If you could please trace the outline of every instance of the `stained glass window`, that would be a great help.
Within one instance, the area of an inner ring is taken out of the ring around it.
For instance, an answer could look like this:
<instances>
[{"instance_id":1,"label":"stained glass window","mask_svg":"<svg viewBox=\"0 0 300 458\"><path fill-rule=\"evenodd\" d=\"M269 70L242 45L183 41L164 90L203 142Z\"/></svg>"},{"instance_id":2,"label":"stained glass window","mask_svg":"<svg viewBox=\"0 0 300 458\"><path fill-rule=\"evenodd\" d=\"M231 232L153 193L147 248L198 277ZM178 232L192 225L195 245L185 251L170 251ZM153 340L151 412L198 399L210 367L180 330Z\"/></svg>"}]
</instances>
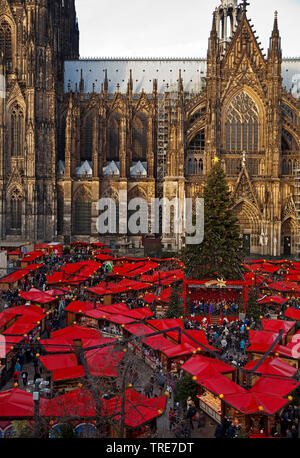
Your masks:
<instances>
[{"instance_id":1,"label":"stained glass window","mask_svg":"<svg viewBox=\"0 0 300 458\"><path fill-rule=\"evenodd\" d=\"M249 152L258 152L258 109L254 102L246 93L242 92L235 97L230 104L227 110L226 117L227 117L226 126L226 146L227 152L240 152L244 151Z\"/></svg>"}]
</instances>

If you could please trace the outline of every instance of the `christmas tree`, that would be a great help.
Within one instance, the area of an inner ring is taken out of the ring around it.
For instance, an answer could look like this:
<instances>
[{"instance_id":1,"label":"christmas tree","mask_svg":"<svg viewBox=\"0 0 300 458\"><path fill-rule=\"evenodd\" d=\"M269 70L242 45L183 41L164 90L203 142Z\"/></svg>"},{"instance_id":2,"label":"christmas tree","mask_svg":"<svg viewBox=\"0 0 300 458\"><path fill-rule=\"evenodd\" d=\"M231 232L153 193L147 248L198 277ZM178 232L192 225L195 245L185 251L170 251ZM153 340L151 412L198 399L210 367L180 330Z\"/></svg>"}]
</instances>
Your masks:
<instances>
[{"instance_id":1,"label":"christmas tree","mask_svg":"<svg viewBox=\"0 0 300 458\"><path fill-rule=\"evenodd\" d=\"M169 319L176 319L182 317L184 313L184 309L182 303L182 289L177 285L173 286L171 295L168 303L168 307L165 313L164 318Z\"/></svg>"},{"instance_id":2,"label":"christmas tree","mask_svg":"<svg viewBox=\"0 0 300 458\"><path fill-rule=\"evenodd\" d=\"M260 307L258 303L258 293L257 289L253 287L253 288L250 289L247 302L247 313L246 311L247 318L252 318L256 320L258 320L261 315L261 311Z\"/></svg>"},{"instance_id":3,"label":"christmas tree","mask_svg":"<svg viewBox=\"0 0 300 458\"><path fill-rule=\"evenodd\" d=\"M188 245L183 249L182 256L190 276L195 279L217 278L230 279L237 279L241 278L241 265L244 259L244 254L238 221L234 213L233 208L234 202L226 181L226 177L220 162L216 160L208 177L207 182L202 195L204 199L204 239L202 243L197 245Z\"/></svg>"}]
</instances>

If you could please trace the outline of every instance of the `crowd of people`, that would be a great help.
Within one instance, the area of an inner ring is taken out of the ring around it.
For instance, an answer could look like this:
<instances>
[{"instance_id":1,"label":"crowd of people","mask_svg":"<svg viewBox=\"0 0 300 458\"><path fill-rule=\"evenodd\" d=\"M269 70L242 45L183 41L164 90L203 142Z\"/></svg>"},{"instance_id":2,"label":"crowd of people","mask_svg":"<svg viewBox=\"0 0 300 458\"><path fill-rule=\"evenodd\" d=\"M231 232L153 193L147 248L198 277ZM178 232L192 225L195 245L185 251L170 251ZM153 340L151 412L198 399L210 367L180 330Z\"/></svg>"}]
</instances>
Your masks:
<instances>
[{"instance_id":1,"label":"crowd of people","mask_svg":"<svg viewBox=\"0 0 300 458\"><path fill-rule=\"evenodd\" d=\"M192 315L196 316L219 315L222 313L223 316L227 316L238 315L239 311L239 306L237 302L232 300L227 300L223 299L206 301L204 298L200 300L196 300L192 302L192 308L191 306Z\"/></svg>"}]
</instances>

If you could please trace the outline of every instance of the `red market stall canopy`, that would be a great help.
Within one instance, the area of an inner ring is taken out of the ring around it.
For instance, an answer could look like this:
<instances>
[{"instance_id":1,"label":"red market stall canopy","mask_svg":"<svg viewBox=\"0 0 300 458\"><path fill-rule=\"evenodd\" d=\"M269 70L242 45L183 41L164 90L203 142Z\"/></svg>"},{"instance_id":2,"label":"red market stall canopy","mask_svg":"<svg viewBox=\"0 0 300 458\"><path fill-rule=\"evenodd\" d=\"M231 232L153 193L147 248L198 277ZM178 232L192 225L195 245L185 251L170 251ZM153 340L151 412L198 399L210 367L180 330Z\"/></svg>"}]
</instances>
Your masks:
<instances>
[{"instance_id":1,"label":"red market stall canopy","mask_svg":"<svg viewBox=\"0 0 300 458\"><path fill-rule=\"evenodd\" d=\"M158 335L146 338L145 338L141 341L148 346L154 350L158 350L163 352L164 350L169 349L174 347L174 343L173 343L169 340L161 335Z\"/></svg>"},{"instance_id":2,"label":"red market stall canopy","mask_svg":"<svg viewBox=\"0 0 300 458\"><path fill-rule=\"evenodd\" d=\"M253 264L249 265L245 264L244 267L245 267L253 272L259 272L274 273L280 270L282 268L278 265L275 265L271 263L265 263L261 264Z\"/></svg>"},{"instance_id":3,"label":"red market stall canopy","mask_svg":"<svg viewBox=\"0 0 300 458\"><path fill-rule=\"evenodd\" d=\"M47 355L39 358L41 362L47 370L52 372L52 377L53 381L61 381L77 379L85 376L84 367L78 363L77 357L73 354L64 354L62 355ZM116 369L125 353L121 352L115 352L111 346L106 348L92 350L85 352L86 361L91 375L97 377L117 377L118 375Z\"/></svg>"},{"instance_id":4,"label":"red market stall canopy","mask_svg":"<svg viewBox=\"0 0 300 458\"><path fill-rule=\"evenodd\" d=\"M36 302L42 304L47 304L56 300L56 298L47 293L34 288L33 288L26 292L20 292L19 295L21 298L31 302Z\"/></svg>"},{"instance_id":5,"label":"red market stall canopy","mask_svg":"<svg viewBox=\"0 0 300 458\"><path fill-rule=\"evenodd\" d=\"M138 320L143 320L149 318L153 316L153 312L148 309L147 307L135 309L129 309L126 305L122 303L123 304L108 305L110 306L103 306L99 307L99 310L105 313L112 314L122 315Z\"/></svg>"},{"instance_id":6,"label":"red market stall canopy","mask_svg":"<svg viewBox=\"0 0 300 458\"><path fill-rule=\"evenodd\" d=\"M268 394L250 392L245 392L247 393L229 394L230 395L225 394L223 400L228 404L238 411L247 415L258 413L262 414L263 413L267 415L273 415L287 405L290 401L286 399Z\"/></svg>"},{"instance_id":7,"label":"red market stall canopy","mask_svg":"<svg viewBox=\"0 0 300 458\"><path fill-rule=\"evenodd\" d=\"M84 261L72 264L68 264L64 267L58 272L53 272L53 274L47 276L47 281L49 285L54 284L64 283L69 284L79 284L87 280L93 275L101 268L101 264L97 262L93 261Z\"/></svg>"},{"instance_id":8,"label":"red market stall canopy","mask_svg":"<svg viewBox=\"0 0 300 458\"><path fill-rule=\"evenodd\" d=\"M159 319L155 320L150 320L146 323L150 326L156 330L161 331L167 330L172 328L179 327L184 330L183 320L181 319Z\"/></svg>"},{"instance_id":9,"label":"red market stall canopy","mask_svg":"<svg viewBox=\"0 0 300 458\"><path fill-rule=\"evenodd\" d=\"M184 272L179 269L175 269L177 270L163 271L156 271L151 275L142 275L140 279L147 282L163 285L168 285L175 282L176 281L183 280L184 278Z\"/></svg>"},{"instance_id":10,"label":"red market stall canopy","mask_svg":"<svg viewBox=\"0 0 300 458\"><path fill-rule=\"evenodd\" d=\"M26 419L34 417L34 403L32 393L29 393L18 388L14 388L7 391L0 392L0 418L19 419ZM45 408L48 402L45 398L40 398L40 408L43 409Z\"/></svg>"},{"instance_id":11,"label":"red market stall canopy","mask_svg":"<svg viewBox=\"0 0 300 458\"><path fill-rule=\"evenodd\" d=\"M159 265L159 264L151 262L149 262L145 264L145 265L135 269L126 274L127 277L132 277L132 278L143 274L158 267Z\"/></svg>"},{"instance_id":12,"label":"red market stall canopy","mask_svg":"<svg viewBox=\"0 0 300 458\"><path fill-rule=\"evenodd\" d=\"M119 266L115 266L112 273L108 274L111 276L128 276L128 273L132 271L136 270L141 267L145 266L145 262L140 262L138 263L124 263L123 265Z\"/></svg>"},{"instance_id":13,"label":"red market stall canopy","mask_svg":"<svg viewBox=\"0 0 300 458\"><path fill-rule=\"evenodd\" d=\"M41 345L43 346L48 353L63 352L74 351L74 346L77 341L81 341L82 347L86 348L90 346L100 345L114 341L111 339L103 338L101 332L97 330L80 326L75 325L53 332L51 335L51 339L40 340Z\"/></svg>"},{"instance_id":14,"label":"red market stall canopy","mask_svg":"<svg viewBox=\"0 0 300 458\"><path fill-rule=\"evenodd\" d=\"M39 322L47 316L39 307L31 306L22 306L20 307L14 307L6 310L0 313L0 332L4 335L10 335L23 336L38 326Z\"/></svg>"},{"instance_id":15,"label":"red market stall canopy","mask_svg":"<svg viewBox=\"0 0 300 458\"><path fill-rule=\"evenodd\" d=\"M63 247L63 245L58 243L48 244L50 243L45 243L41 244L35 245L35 251L39 251L46 250L50 255L52 252L55 253L57 251L58 256L61 256Z\"/></svg>"},{"instance_id":16,"label":"red market stall canopy","mask_svg":"<svg viewBox=\"0 0 300 458\"><path fill-rule=\"evenodd\" d=\"M130 428L137 428L149 422L163 414L166 407L167 397L163 396L154 398L147 398L143 395L132 389L128 389L125 393L125 425ZM103 400L102 404L103 406L103 412L106 417L114 414L114 421L119 422L122 420L120 415L115 416L115 414L121 412L122 404L122 398L120 396L107 400Z\"/></svg>"},{"instance_id":17,"label":"red market stall canopy","mask_svg":"<svg viewBox=\"0 0 300 458\"><path fill-rule=\"evenodd\" d=\"M262 305L267 304L276 304L280 305L284 304L287 300L283 298L280 296L266 296L261 299L258 300L258 303Z\"/></svg>"},{"instance_id":18,"label":"red market stall canopy","mask_svg":"<svg viewBox=\"0 0 300 458\"><path fill-rule=\"evenodd\" d=\"M277 396L281 397L285 397L287 396L299 387L300 383L296 381L292 380L286 380L281 378L280 380L270 377L261 377L250 390L257 393L268 394Z\"/></svg>"},{"instance_id":19,"label":"red market stall canopy","mask_svg":"<svg viewBox=\"0 0 300 458\"><path fill-rule=\"evenodd\" d=\"M0 283L5 283L12 284L24 278L25 276L29 274L29 270L22 269L22 270L17 271L1 279L0 278Z\"/></svg>"},{"instance_id":20,"label":"red market stall canopy","mask_svg":"<svg viewBox=\"0 0 300 458\"><path fill-rule=\"evenodd\" d=\"M21 259L21 263L25 261L28 262L33 262L40 258L44 256L44 253L41 251L34 251L29 253L28 253L23 257L25 258Z\"/></svg>"},{"instance_id":21,"label":"red market stall canopy","mask_svg":"<svg viewBox=\"0 0 300 458\"><path fill-rule=\"evenodd\" d=\"M130 333L136 336L145 336L153 334L155 332L151 328L142 323L135 323L137 324L132 324L126 325L124 329Z\"/></svg>"},{"instance_id":22,"label":"red market stall canopy","mask_svg":"<svg viewBox=\"0 0 300 458\"><path fill-rule=\"evenodd\" d=\"M5 337L5 342L0 343L1 347L1 352L3 357L6 358L7 355L13 350L15 345L20 343L26 338L22 335L21 337L21 335L13 336L10 335ZM4 346L6 348L3 348L3 344Z\"/></svg>"},{"instance_id":23,"label":"red market stall canopy","mask_svg":"<svg viewBox=\"0 0 300 458\"><path fill-rule=\"evenodd\" d=\"M274 342L278 336L278 333L273 333L265 331L256 331L250 330L249 333L250 342L250 346L247 349L248 352L261 352L265 353L270 347ZM274 352L276 349L275 347Z\"/></svg>"},{"instance_id":24,"label":"red market stall canopy","mask_svg":"<svg viewBox=\"0 0 300 458\"><path fill-rule=\"evenodd\" d=\"M291 307L287 308L287 309L285 313L285 317L288 318L298 321L300 321L300 309L296 309Z\"/></svg>"},{"instance_id":25,"label":"red market stall canopy","mask_svg":"<svg viewBox=\"0 0 300 458\"><path fill-rule=\"evenodd\" d=\"M193 356L182 365L181 368L193 376L196 377L198 382L201 380L222 374L232 373L236 370L231 366L219 360L202 356Z\"/></svg>"},{"instance_id":26,"label":"red market stall canopy","mask_svg":"<svg viewBox=\"0 0 300 458\"><path fill-rule=\"evenodd\" d=\"M63 289L53 289L45 291L47 294L53 297L60 296L62 296L68 293L70 291L66 288L61 288Z\"/></svg>"},{"instance_id":27,"label":"red market stall canopy","mask_svg":"<svg viewBox=\"0 0 300 458\"><path fill-rule=\"evenodd\" d=\"M276 351L279 354L288 358L297 360L300 359L300 331L298 331L293 337L292 339L286 346L280 345L277 346Z\"/></svg>"},{"instance_id":28,"label":"red market stall canopy","mask_svg":"<svg viewBox=\"0 0 300 458\"><path fill-rule=\"evenodd\" d=\"M101 253L96 255L95 254L94 258L101 262L113 260L115 260L115 258L109 255L103 254Z\"/></svg>"},{"instance_id":29,"label":"red market stall canopy","mask_svg":"<svg viewBox=\"0 0 300 458\"><path fill-rule=\"evenodd\" d=\"M88 317L100 320L104 320L115 324L124 325L133 323L137 320L136 319L124 316L124 315L113 314L109 314L100 310L94 310L96 309L88 311L83 314Z\"/></svg>"},{"instance_id":30,"label":"red market stall canopy","mask_svg":"<svg viewBox=\"0 0 300 458\"><path fill-rule=\"evenodd\" d=\"M259 374L268 375L279 375L292 378L297 372L297 369L293 367L289 364L283 361L279 358L266 358L255 372L255 373ZM243 369L252 371L257 364L258 364L259 360L255 360L249 362Z\"/></svg>"},{"instance_id":31,"label":"red market stall canopy","mask_svg":"<svg viewBox=\"0 0 300 458\"><path fill-rule=\"evenodd\" d=\"M100 296L105 295L110 295L114 294L123 293L132 290L144 290L150 288L152 284L148 284L140 282L127 279L125 279L118 283L108 283L102 282L99 286L87 289L87 291Z\"/></svg>"},{"instance_id":32,"label":"red market stall canopy","mask_svg":"<svg viewBox=\"0 0 300 458\"><path fill-rule=\"evenodd\" d=\"M263 330L279 334L279 331L282 330L284 331L284 335L282 336L286 336L291 330L291 329L295 327L295 323L293 322L286 321L280 320L276 320L262 319Z\"/></svg>"},{"instance_id":33,"label":"red market stall canopy","mask_svg":"<svg viewBox=\"0 0 300 458\"><path fill-rule=\"evenodd\" d=\"M268 289L282 292L295 292L300 293L300 286L299 286L294 283L287 281L283 281L281 282L277 282L269 284L268 285L267 287Z\"/></svg>"},{"instance_id":34,"label":"red market stall canopy","mask_svg":"<svg viewBox=\"0 0 300 458\"><path fill-rule=\"evenodd\" d=\"M196 349L195 344L193 346L191 343L183 342L185 343L177 344L178 345L173 344L173 346L169 348L165 348L161 351L167 358L171 359L184 356L193 354L194 353Z\"/></svg>"},{"instance_id":35,"label":"red market stall canopy","mask_svg":"<svg viewBox=\"0 0 300 458\"><path fill-rule=\"evenodd\" d=\"M186 330L185 333L187 334L182 334L181 337L181 343L187 343L194 346L196 348L200 347L201 351L211 350L214 351L218 351L208 343L206 335L204 331L194 330ZM178 342L178 331L174 331L166 333L166 337L167 336ZM192 338L196 340L199 344L198 344L191 339ZM189 338L190 335L191 338ZM203 347L201 345L202 343Z\"/></svg>"},{"instance_id":36,"label":"red market stall canopy","mask_svg":"<svg viewBox=\"0 0 300 458\"><path fill-rule=\"evenodd\" d=\"M78 389L55 398L42 405L41 412L42 416L55 418L60 417L96 418L96 407L94 399L91 393L82 389ZM163 414L166 407L166 396L158 397L150 399L132 389L128 389L125 393L125 426L132 428L137 428L149 422ZM101 412L104 417L111 417L113 421L120 422L121 418L119 414L122 407L122 399L120 395L109 400L101 399L102 408Z\"/></svg>"},{"instance_id":37,"label":"red market stall canopy","mask_svg":"<svg viewBox=\"0 0 300 458\"><path fill-rule=\"evenodd\" d=\"M84 313L91 310L95 309L95 304L92 302L76 301L72 301L65 309L66 312L80 313ZM99 304L98 305L97 303L96 308L98 308Z\"/></svg>"},{"instance_id":38,"label":"red market stall canopy","mask_svg":"<svg viewBox=\"0 0 300 458\"><path fill-rule=\"evenodd\" d=\"M195 381L209 391L216 395L233 395L240 396L248 392L243 388L232 381L225 376L216 371L216 374L211 377L206 377L204 373L202 380L197 380ZM210 369L213 371L216 369Z\"/></svg>"}]
</instances>

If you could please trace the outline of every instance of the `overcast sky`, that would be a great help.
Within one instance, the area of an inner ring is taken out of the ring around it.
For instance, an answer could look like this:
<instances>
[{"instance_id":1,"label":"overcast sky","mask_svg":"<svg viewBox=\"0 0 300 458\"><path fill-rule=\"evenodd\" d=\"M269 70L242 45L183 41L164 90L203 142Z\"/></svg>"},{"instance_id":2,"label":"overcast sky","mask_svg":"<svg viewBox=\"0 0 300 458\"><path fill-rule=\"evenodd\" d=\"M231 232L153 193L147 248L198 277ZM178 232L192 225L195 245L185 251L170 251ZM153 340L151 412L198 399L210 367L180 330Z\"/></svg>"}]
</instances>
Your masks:
<instances>
[{"instance_id":1,"label":"overcast sky","mask_svg":"<svg viewBox=\"0 0 300 458\"><path fill-rule=\"evenodd\" d=\"M79 22L80 34L80 57L206 57L208 38L211 27L213 9L220 4L222 0L91 0L75 0ZM266 53L274 20L274 11L278 9L279 17L279 26L282 39L283 57L300 57L300 41L298 35L300 23L300 0L251 0L248 9L248 17L251 18L263 47Z\"/></svg>"}]
</instances>

